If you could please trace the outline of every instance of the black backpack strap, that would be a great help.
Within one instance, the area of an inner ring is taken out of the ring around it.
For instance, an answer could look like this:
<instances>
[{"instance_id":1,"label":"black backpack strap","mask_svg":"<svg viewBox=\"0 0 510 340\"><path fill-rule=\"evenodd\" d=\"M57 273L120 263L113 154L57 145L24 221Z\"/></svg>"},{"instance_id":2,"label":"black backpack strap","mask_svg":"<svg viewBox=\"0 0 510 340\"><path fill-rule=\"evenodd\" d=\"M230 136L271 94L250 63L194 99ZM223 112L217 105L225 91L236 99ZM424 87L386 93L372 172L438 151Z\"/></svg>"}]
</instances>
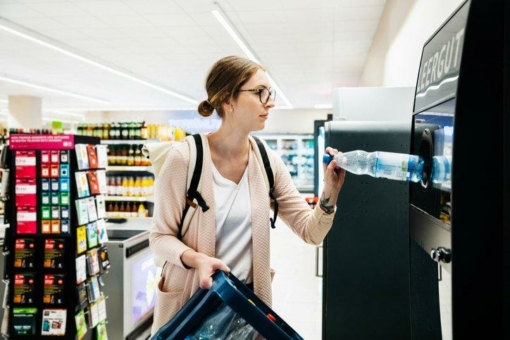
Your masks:
<instances>
[{"instance_id":1,"label":"black backpack strap","mask_svg":"<svg viewBox=\"0 0 510 340\"><path fill-rule=\"evenodd\" d=\"M269 159L267 152L263 143L258 137L252 136L256 142L261 156L266 173L269 186L269 195L274 205L274 213L273 218L270 218L272 228L276 228L275 224L278 213L278 202L274 194L274 176Z\"/></svg>"},{"instance_id":2,"label":"black backpack strap","mask_svg":"<svg viewBox=\"0 0 510 340\"><path fill-rule=\"evenodd\" d=\"M193 137L195 141L197 153L196 154L196 160L195 167L190 185L188 189L188 194L187 198L192 201L196 199L199 205L205 213L209 208L199 192L197 191L201 176L202 172L203 162L203 148L202 137L198 134L194 134Z\"/></svg>"},{"instance_id":3,"label":"black backpack strap","mask_svg":"<svg viewBox=\"0 0 510 340\"><path fill-rule=\"evenodd\" d=\"M186 216L191 205L194 209L196 206L195 200L202 209L203 212L206 212L209 208L205 201L201 195L197 190L200 182L202 172L203 162L203 145L202 138L200 134L194 134L192 136L194 140L196 148L196 159L192 177L187 193L186 200L186 205L184 209L179 227L179 234L182 238L181 232L183 223ZM191 165L191 159L190 161L190 167Z\"/></svg>"}]
</instances>

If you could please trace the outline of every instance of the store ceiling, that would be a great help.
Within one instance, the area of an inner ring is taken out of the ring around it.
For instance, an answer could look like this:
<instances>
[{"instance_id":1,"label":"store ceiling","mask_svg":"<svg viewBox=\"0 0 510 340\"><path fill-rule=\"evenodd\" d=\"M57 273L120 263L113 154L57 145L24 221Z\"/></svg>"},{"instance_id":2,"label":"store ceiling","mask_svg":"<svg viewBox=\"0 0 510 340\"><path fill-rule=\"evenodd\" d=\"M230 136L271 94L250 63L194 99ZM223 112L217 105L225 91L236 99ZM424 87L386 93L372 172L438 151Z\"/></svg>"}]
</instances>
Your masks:
<instances>
[{"instance_id":1,"label":"store ceiling","mask_svg":"<svg viewBox=\"0 0 510 340\"><path fill-rule=\"evenodd\" d=\"M204 80L209 67L218 59L227 55L245 55L211 13L215 7L214 0L0 0L0 26L16 30L18 34L0 29L0 103L5 107L9 95L28 95L42 97L43 109L68 110L88 110L197 108L194 103L174 97L163 89L179 92L197 102L205 99ZM253 51L295 108L313 108L315 104L332 104L332 88L357 85L386 1L382 0L218 0L222 10ZM68 92L89 98L74 97L31 87L19 83L5 82L7 78ZM20 33L94 62L97 66L21 37ZM284 102L277 96L277 106L285 106ZM127 79L126 74L139 80Z\"/></svg>"}]
</instances>

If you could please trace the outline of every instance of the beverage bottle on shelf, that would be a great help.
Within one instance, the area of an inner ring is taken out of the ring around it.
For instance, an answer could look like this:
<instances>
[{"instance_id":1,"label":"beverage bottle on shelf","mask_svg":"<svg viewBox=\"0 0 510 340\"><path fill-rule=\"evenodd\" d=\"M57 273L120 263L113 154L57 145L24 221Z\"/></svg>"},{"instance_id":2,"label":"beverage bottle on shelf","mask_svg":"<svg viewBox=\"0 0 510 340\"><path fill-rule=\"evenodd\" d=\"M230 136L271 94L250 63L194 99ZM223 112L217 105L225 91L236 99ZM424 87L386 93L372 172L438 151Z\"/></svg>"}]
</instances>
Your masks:
<instances>
[{"instance_id":1,"label":"beverage bottle on shelf","mask_svg":"<svg viewBox=\"0 0 510 340\"><path fill-rule=\"evenodd\" d=\"M145 121L143 121L140 130L140 139L144 140L148 139L148 129Z\"/></svg>"},{"instance_id":2,"label":"beverage bottle on shelf","mask_svg":"<svg viewBox=\"0 0 510 340\"><path fill-rule=\"evenodd\" d=\"M112 201L111 200L108 204L107 209L107 214L106 212L107 217L112 217L114 209L114 206Z\"/></svg>"},{"instance_id":3,"label":"beverage bottle on shelf","mask_svg":"<svg viewBox=\"0 0 510 340\"><path fill-rule=\"evenodd\" d=\"M117 136L117 124L116 122L112 122L110 125L109 134L109 139L114 140L118 139Z\"/></svg>"},{"instance_id":4,"label":"beverage bottle on shelf","mask_svg":"<svg viewBox=\"0 0 510 340\"><path fill-rule=\"evenodd\" d=\"M112 217L114 218L118 218L119 216L119 207L118 202L115 202L113 209Z\"/></svg>"},{"instance_id":5,"label":"beverage bottle on shelf","mask_svg":"<svg viewBox=\"0 0 510 340\"><path fill-rule=\"evenodd\" d=\"M154 177L152 176L147 176L147 186L146 191L148 196L152 196L154 193Z\"/></svg>"},{"instance_id":6,"label":"beverage bottle on shelf","mask_svg":"<svg viewBox=\"0 0 510 340\"><path fill-rule=\"evenodd\" d=\"M111 196L114 191L115 181L113 176L106 176L107 182L107 190L106 194ZM113 204L112 207L113 209Z\"/></svg>"},{"instance_id":7,"label":"beverage bottle on shelf","mask_svg":"<svg viewBox=\"0 0 510 340\"><path fill-rule=\"evenodd\" d=\"M134 176L129 176L128 179L127 189L126 196L133 196L134 191L134 187L135 183Z\"/></svg>"},{"instance_id":8,"label":"beverage bottle on shelf","mask_svg":"<svg viewBox=\"0 0 510 340\"><path fill-rule=\"evenodd\" d=\"M114 195L117 196L122 196L123 194L123 177L121 176L115 176L115 184Z\"/></svg>"},{"instance_id":9,"label":"beverage bottle on shelf","mask_svg":"<svg viewBox=\"0 0 510 340\"><path fill-rule=\"evenodd\" d=\"M109 166L113 166L116 165L117 151L117 150L116 146L112 145L109 145L107 148L107 156L108 164Z\"/></svg>"},{"instance_id":10,"label":"beverage bottle on shelf","mask_svg":"<svg viewBox=\"0 0 510 340\"><path fill-rule=\"evenodd\" d=\"M129 145L123 144L118 146L121 148L119 160L119 165L125 166L128 164L129 150L128 152Z\"/></svg>"},{"instance_id":11,"label":"beverage bottle on shelf","mask_svg":"<svg viewBox=\"0 0 510 340\"><path fill-rule=\"evenodd\" d=\"M342 153L334 155L325 154L323 158L324 163L329 164L333 159L337 161L338 166L352 173L360 175L366 174L378 178L384 178L403 181L419 182L422 177L424 162L422 158L416 155L376 151L374 152L368 152L361 150L356 150Z\"/></svg>"},{"instance_id":12,"label":"beverage bottle on shelf","mask_svg":"<svg viewBox=\"0 0 510 340\"><path fill-rule=\"evenodd\" d=\"M122 178L122 182L121 186L122 186L121 192L121 196L129 196L129 180L127 176L123 176Z\"/></svg>"},{"instance_id":13,"label":"beverage bottle on shelf","mask_svg":"<svg viewBox=\"0 0 510 340\"><path fill-rule=\"evenodd\" d=\"M110 124L105 122L103 124L103 133L101 137L104 141L105 140L109 139L110 129Z\"/></svg>"},{"instance_id":14,"label":"beverage bottle on shelf","mask_svg":"<svg viewBox=\"0 0 510 340\"><path fill-rule=\"evenodd\" d=\"M131 208L131 212L130 217L137 217L138 215L138 204L137 202L133 202Z\"/></svg>"},{"instance_id":15,"label":"beverage bottle on shelf","mask_svg":"<svg viewBox=\"0 0 510 340\"><path fill-rule=\"evenodd\" d=\"M136 197L141 196L142 186L142 177L140 176L136 176L134 180L134 183L132 195Z\"/></svg>"},{"instance_id":16,"label":"beverage bottle on shelf","mask_svg":"<svg viewBox=\"0 0 510 340\"><path fill-rule=\"evenodd\" d=\"M124 218L125 216L125 214L126 210L124 201L122 201L120 202L119 211L119 217Z\"/></svg>"},{"instance_id":17,"label":"beverage bottle on shelf","mask_svg":"<svg viewBox=\"0 0 510 340\"><path fill-rule=\"evenodd\" d=\"M143 156L141 151L142 145L142 144L138 145L133 147L135 147L134 158L134 165L137 166L141 166L142 164L142 158Z\"/></svg>"},{"instance_id":18,"label":"beverage bottle on shelf","mask_svg":"<svg viewBox=\"0 0 510 340\"><path fill-rule=\"evenodd\" d=\"M128 151L127 166L134 166L135 164L135 151L136 145L131 145L133 146L128 146Z\"/></svg>"},{"instance_id":19,"label":"beverage bottle on shelf","mask_svg":"<svg viewBox=\"0 0 510 340\"><path fill-rule=\"evenodd\" d=\"M141 202L139 205L138 210L138 217L148 217L148 212L146 208L145 209L145 205Z\"/></svg>"},{"instance_id":20,"label":"beverage bottle on shelf","mask_svg":"<svg viewBox=\"0 0 510 340\"><path fill-rule=\"evenodd\" d=\"M149 180L148 176L142 176L140 192L140 196L149 196L149 187L148 189L149 184Z\"/></svg>"}]
</instances>

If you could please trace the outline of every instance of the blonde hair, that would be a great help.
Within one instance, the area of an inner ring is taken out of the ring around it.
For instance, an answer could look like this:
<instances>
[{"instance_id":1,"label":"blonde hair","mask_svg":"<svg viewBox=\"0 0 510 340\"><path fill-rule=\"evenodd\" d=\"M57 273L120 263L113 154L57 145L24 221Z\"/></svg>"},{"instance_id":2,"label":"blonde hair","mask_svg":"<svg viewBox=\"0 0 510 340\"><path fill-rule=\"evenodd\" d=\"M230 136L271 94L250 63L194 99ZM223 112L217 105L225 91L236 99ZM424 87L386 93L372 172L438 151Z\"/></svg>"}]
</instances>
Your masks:
<instances>
[{"instance_id":1,"label":"blonde hair","mask_svg":"<svg viewBox=\"0 0 510 340\"><path fill-rule=\"evenodd\" d=\"M266 71L264 67L248 59L235 56L227 56L217 61L210 69L206 79L205 87L208 97L208 99L201 102L198 107L199 114L205 117L210 116L215 109L221 119L224 115L224 111L222 107L223 103L230 98L236 99L239 94L238 90L260 69Z\"/></svg>"}]
</instances>

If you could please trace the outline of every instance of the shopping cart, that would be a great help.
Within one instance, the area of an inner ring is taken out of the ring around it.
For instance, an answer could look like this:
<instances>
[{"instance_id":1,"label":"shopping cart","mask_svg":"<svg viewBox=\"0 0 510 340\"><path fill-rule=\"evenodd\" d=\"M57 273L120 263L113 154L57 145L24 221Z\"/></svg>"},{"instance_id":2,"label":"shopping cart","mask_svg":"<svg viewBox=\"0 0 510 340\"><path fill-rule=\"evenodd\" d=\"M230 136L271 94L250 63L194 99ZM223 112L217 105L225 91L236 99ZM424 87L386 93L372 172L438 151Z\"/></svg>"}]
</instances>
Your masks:
<instances>
[{"instance_id":1,"label":"shopping cart","mask_svg":"<svg viewBox=\"0 0 510 340\"><path fill-rule=\"evenodd\" d=\"M225 304L240 316L262 336L267 340L302 340L303 338L248 288L232 274L219 271L213 275L213 283L210 289L199 289L170 321L156 332L150 340L174 340L185 339L197 329L207 317L216 311Z\"/></svg>"}]
</instances>

